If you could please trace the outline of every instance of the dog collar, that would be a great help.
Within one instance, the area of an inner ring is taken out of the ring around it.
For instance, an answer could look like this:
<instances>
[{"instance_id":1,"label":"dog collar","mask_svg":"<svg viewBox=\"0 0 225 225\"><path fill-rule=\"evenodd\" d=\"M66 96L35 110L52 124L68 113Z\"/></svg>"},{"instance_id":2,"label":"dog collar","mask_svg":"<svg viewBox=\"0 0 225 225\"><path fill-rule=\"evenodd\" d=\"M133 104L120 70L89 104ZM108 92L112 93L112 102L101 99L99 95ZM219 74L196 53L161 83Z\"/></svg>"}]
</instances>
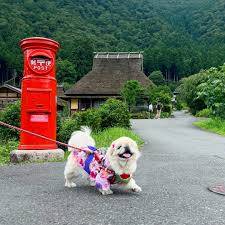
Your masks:
<instances>
[{"instance_id":1,"label":"dog collar","mask_svg":"<svg viewBox=\"0 0 225 225\"><path fill-rule=\"evenodd\" d=\"M125 183L125 184L129 183L130 180L132 176L130 174L126 174L125 173L118 175L119 174L115 174L115 181L113 182L118 183Z\"/></svg>"}]
</instances>

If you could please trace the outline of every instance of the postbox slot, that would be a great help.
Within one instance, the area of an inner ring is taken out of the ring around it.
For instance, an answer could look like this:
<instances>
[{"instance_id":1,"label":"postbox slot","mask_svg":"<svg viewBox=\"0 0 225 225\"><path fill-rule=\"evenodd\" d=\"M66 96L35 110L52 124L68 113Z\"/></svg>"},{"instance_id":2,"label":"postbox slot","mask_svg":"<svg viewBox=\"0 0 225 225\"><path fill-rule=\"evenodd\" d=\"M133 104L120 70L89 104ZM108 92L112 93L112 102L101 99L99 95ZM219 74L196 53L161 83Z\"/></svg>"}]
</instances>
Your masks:
<instances>
[{"instance_id":1,"label":"postbox slot","mask_svg":"<svg viewBox=\"0 0 225 225\"><path fill-rule=\"evenodd\" d=\"M51 89L47 89L41 90L43 89L38 89L28 88L27 90L27 94L28 94L26 103L28 110L28 112L39 112L50 113L51 111L51 107L50 109L51 103Z\"/></svg>"},{"instance_id":2,"label":"postbox slot","mask_svg":"<svg viewBox=\"0 0 225 225\"><path fill-rule=\"evenodd\" d=\"M41 123L39 122L45 123L49 122L49 115L47 114L31 114L30 117L30 121L33 122L38 122Z\"/></svg>"}]
</instances>

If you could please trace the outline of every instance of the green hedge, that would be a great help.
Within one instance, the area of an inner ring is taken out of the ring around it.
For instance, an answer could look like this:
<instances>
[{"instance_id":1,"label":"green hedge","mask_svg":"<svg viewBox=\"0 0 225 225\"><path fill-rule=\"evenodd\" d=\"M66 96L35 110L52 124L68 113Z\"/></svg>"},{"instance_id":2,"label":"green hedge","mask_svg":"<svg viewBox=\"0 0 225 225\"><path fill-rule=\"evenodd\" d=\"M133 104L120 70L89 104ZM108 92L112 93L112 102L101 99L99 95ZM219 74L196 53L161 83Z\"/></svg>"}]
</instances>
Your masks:
<instances>
[{"instance_id":1,"label":"green hedge","mask_svg":"<svg viewBox=\"0 0 225 225\"><path fill-rule=\"evenodd\" d=\"M18 101L8 105L5 109L0 112L0 121L19 127L20 127L20 101ZM0 127L0 139L3 140L17 139L19 138L19 134L17 131L1 126Z\"/></svg>"},{"instance_id":2,"label":"green hedge","mask_svg":"<svg viewBox=\"0 0 225 225\"><path fill-rule=\"evenodd\" d=\"M67 142L69 139L73 131L80 129L81 126L88 126L95 132L103 130L107 128L114 127L130 128L130 114L126 105L122 101L114 99L108 99L100 108L94 109L90 109L83 112L79 112L75 113L72 117L65 120L61 123L61 128L59 131L58 136L59 140L63 142Z\"/></svg>"}]
</instances>

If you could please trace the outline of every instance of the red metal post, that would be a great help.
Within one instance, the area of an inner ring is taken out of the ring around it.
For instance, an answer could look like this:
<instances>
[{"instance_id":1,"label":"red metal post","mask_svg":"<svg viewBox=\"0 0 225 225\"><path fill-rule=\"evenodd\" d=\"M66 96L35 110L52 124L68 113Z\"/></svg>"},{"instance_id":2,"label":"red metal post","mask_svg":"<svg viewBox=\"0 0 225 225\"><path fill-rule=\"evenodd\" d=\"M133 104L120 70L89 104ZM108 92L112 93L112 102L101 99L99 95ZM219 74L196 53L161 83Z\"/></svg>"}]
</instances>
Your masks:
<instances>
[{"instance_id":1,"label":"red metal post","mask_svg":"<svg viewBox=\"0 0 225 225\"><path fill-rule=\"evenodd\" d=\"M23 39L20 43L20 46L23 52L24 58L24 72L22 82L21 111L21 128L50 138L56 140L56 119L57 83L55 76L55 57L59 47L59 43L50 39L37 37ZM57 144L50 141L21 131L19 150L42 150L57 149Z\"/></svg>"}]
</instances>

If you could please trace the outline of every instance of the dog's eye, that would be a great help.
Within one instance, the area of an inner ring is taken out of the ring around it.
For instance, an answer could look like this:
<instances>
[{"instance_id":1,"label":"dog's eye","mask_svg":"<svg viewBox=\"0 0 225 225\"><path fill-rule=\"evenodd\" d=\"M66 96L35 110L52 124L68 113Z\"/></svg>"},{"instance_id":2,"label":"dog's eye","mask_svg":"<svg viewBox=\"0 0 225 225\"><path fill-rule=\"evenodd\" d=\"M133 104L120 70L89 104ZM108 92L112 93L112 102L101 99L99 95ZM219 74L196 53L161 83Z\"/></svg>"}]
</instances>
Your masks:
<instances>
[{"instance_id":1,"label":"dog's eye","mask_svg":"<svg viewBox=\"0 0 225 225\"><path fill-rule=\"evenodd\" d=\"M119 149L123 146L118 146L117 149Z\"/></svg>"}]
</instances>

